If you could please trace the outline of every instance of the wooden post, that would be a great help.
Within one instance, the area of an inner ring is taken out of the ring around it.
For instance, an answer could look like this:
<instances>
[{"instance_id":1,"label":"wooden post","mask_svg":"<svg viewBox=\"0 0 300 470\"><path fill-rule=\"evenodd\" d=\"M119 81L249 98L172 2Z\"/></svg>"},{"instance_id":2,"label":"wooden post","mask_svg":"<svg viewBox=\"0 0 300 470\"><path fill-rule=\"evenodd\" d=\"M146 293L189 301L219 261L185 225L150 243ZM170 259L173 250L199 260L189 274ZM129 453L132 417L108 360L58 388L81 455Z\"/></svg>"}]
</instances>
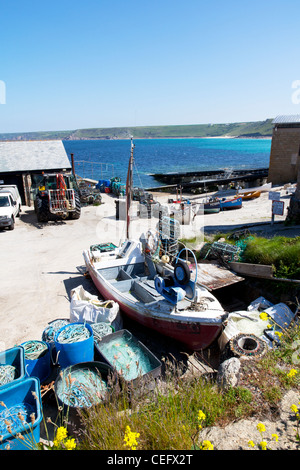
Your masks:
<instances>
[{"instance_id":1,"label":"wooden post","mask_svg":"<svg viewBox=\"0 0 300 470\"><path fill-rule=\"evenodd\" d=\"M72 171L72 172L75 177L75 168L74 159L74 155L75 154L71 153L71 157Z\"/></svg>"}]
</instances>

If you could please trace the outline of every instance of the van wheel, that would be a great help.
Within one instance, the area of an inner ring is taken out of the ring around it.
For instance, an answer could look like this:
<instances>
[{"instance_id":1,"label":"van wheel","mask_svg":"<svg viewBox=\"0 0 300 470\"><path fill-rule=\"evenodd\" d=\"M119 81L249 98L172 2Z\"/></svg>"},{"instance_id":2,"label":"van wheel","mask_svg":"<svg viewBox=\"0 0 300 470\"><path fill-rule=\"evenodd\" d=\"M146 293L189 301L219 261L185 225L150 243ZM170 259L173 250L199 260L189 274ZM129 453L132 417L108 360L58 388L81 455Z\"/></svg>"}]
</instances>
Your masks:
<instances>
[{"instance_id":1,"label":"van wheel","mask_svg":"<svg viewBox=\"0 0 300 470\"><path fill-rule=\"evenodd\" d=\"M9 230L14 230L14 227L15 223L13 217L12 219L12 223L9 227L8 226Z\"/></svg>"}]
</instances>

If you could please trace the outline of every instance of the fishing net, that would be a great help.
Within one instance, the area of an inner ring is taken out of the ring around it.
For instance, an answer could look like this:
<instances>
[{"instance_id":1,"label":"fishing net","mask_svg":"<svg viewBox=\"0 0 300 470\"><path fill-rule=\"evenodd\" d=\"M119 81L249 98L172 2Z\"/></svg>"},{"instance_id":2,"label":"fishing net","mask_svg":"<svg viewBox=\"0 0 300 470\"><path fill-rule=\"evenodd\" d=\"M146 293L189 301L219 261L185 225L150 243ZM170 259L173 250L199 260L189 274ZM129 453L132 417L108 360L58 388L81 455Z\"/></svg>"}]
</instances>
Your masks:
<instances>
[{"instance_id":1,"label":"fishing net","mask_svg":"<svg viewBox=\"0 0 300 470\"><path fill-rule=\"evenodd\" d=\"M16 367L15 367L11 365L3 365L1 366L0 367L0 386L3 385L7 384L11 382L16 378L17 372Z\"/></svg>"},{"instance_id":2,"label":"fishing net","mask_svg":"<svg viewBox=\"0 0 300 470\"><path fill-rule=\"evenodd\" d=\"M35 360L41 357L48 351L48 347L46 343L39 341L31 340L24 343L23 342L23 346L25 354L25 359L30 360Z\"/></svg>"},{"instance_id":3,"label":"fishing net","mask_svg":"<svg viewBox=\"0 0 300 470\"><path fill-rule=\"evenodd\" d=\"M68 320L60 319L56 320L55 320L48 325L43 332L42 336L42 340L50 343L54 341L54 337L57 331L64 326L66 326L69 322Z\"/></svg>"},{"instance_id":4,"label":"fishing net","mask_svg":"<svg viewBox=\"0 0 300 470\"><path fill-rule=\"evenodd\" d=\"M25 403L17 404L10 407L5 407L4 410L0 411L0 435L3 436L8 432L11 434L15 432L22 432L25 428L26 424L32 422L30 421L35 419L35 409L32 405Z\"/></svg>"},{"instance_id":5,"label":"fishing net","mask_svg":"<svg viewBox=\"0 0 300 470\"><path fill-rule=\"evenodd\" d=\"M71 343L83 341L89 338L91 335L90 331L88 330L84 324L71 324L67 326L58 334L57 338L57 342L62 343Z\"/></svg>"},{"instance_id":6,"label":"fishing net","mask_svg":"<svg viewBox=\"0 0 300 470\"><path fill-rule=\"evenodd\" d=\"M98 347L101 353L106 359L125 380L133 380L146 374L152 370L152 364L149 357L146 354L140 347L138 343L134 342L128 334L123 336L110 340L112 341L99 343Z\"/></svg>"},{"instance_id":7,"label":"fishing net","mask_svg":"<svg viewBox=\"0 0 300 470\"><path fill-rule=\"evenodd\" d=\"M104 398L108 389L107 384L102 378L97 369L95 370L87 368L79 368L72 371L65 370L61 375L56 387L56 394L61 401L68 406L77 407L89 407L103 401Z\"/></svg>"},{"instance_id":8,"label":"fishing net","mask_svg":"<svg viewBox=\"0 0 300 470\"><path fill-rule=\"evenodd\" d=\"M103 337L112 333L113 333L114 329L113 328L110 324L102 322L101 323L97 323L91 324L91 327L93 331L94 339L96 341L100 341Z\"/></svg>"}]
</instances>

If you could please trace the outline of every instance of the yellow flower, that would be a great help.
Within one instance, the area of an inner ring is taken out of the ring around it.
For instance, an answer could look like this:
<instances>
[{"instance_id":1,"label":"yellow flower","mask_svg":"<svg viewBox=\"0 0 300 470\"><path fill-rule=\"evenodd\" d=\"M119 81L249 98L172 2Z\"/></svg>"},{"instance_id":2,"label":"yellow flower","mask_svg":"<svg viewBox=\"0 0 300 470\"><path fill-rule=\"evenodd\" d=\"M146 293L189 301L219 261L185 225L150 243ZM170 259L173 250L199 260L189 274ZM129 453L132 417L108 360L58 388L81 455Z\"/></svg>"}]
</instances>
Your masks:
<instances>
[{"instance_id":1,"label":"yellow flower","mask_svg":"<svg viewBox=\"0 0 300 470\"><path fill-rule=\"evenodd\" d=\"M280 338L282 336L282 332L280 332L276 331L275 334L276 335Z\"/></svg>"},{"instance_id":2,"label":"yellow flower","mask_svg":"<svg viewBox=\"0 0 300 470\"><path fill-rule=\"evenodd\" d=\"M260 319L264 320L262 321L267 321L269 317L269 315L265 312L261 312L259 316L260 316Z\"/></svg>"},{"instance_id":3,"label":"yellow flower","mask_svg":"<svg viewBox=\"0 0 300 470\"><path fill-rule=\"evenodd\" d=\"M58 427L56 432L56 436L54 440L54 446L58 446L59 444L63 442L63 441L67 436L67 429L64 427Z\"/></svg>"},{"instance_id":4,"label":"yellow flower","mask_svg":"<svg viewBox=\"0 0 300 470\"><path fill-rule=\"evenodd\" d=\"M257 429L261 434L261 432L265 432L266 430L265 425L261 423L258 423L257 425Z\"/></svg>"},{"instance_id":5,"label":"yellow flower","mask_svg":"<svg viewBox=\"0 0 300 470\"><path fill-rule=\"evenodd\" d=\"M299 372L295 369L291 369L289 373L286 375L290 378L292 378Z\"/></svg>"},{"instance_id":6,"label":"yellow flower","mask_svg":"<svg viewBox=\"0 0 300 470\"><path fill-rule=\"evenodd\" d=\"M260 444L262 450L267 450L267 442L265 441L261 441Z\"/></svg>"},{"instance_id":7,"label":"yellow flower","mask_svg":"<svg viewBox=\"0 0 300 470\"><path fill-rule=\"evenodd\" d=\"M76 443L74 438L71 438L67 439L64 443L64 447L65 445L66 450L72 450L76 448Z\"/></svg>"},{"instance_id":8,"label":"yellow flower","mask_svg":"<svg viewBox=\"0 0 300 470\"><path fill-rule=\"evenodd\" d=\"M124 446L126 446L130 448L132 450L136 450L136 447L138 443L137 440L140 436L140 434L138 433L132 432L129 426L127 426L126 429L124 439Z\"/></svg>"},{"instance_id":9,"label":"yellow flower","mask_svg":"<svg viewBox=\"0 0 300 470\"><path fill-rule=\"evenodd\" d=\"M202 412L204 411L199 410L198 415L198 420L201 421L206 419L206 415Z\"/></svg>"},{"instance_id":10,"label":"yellow flower","mask_svg":"<svg viewBox=\"0 0 300 470\"><path fill-rule=\"evenodd\" d=\"M278 442L278 435L276 434L272 434L272 439L276 442Z\"/></svg>"},{"instance_id":11,"label":"yellow flower","mask_svg":"<svg viewBox=\"0 0 300 470\"><path fill-rule=\"evenodd\" d=\"M251 440L249 440L248 445L251 447L255 447L255 445L253 441Z\"/></svg>"},{"instance_id":12,"label":"yellow flower","mask_svg":"<svg viewBox=\"0 0 300 470\"><path fill-rule=\"evenodd\" d=\"M292 404L290 408L292 412L293 411L294 413L298 413L298 409L296 405Z\"/></svg>"},{"instance_id":13,"label":"yellow flower","mask_svg":"<svg viewBox=\"0 0 300 470\"><path fill-rule=\"evenodd\" d=\"M213 450L214 448L211 442L207 440L205 440L202 442L202 446L201 449L204 450Z\"/></svg>"}]
</instances>

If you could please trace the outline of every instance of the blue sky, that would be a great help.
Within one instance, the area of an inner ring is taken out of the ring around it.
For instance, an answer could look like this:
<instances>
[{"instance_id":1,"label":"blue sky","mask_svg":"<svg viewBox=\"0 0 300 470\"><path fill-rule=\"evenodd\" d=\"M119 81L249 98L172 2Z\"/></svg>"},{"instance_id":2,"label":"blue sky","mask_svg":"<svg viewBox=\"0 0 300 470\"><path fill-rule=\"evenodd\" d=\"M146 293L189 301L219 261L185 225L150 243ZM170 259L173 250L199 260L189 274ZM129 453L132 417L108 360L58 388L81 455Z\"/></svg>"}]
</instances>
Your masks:
<instances>
[{"instance_id":1,"label":"blue sky","mask_svg":"<svg viewBox=\"0 0 300 470\"><path fill-rule=\"evenodd\" d=\"M18 132L48 130L68 130L80 128L213 123L263 120L281 114L300 114L300 99L292 101L293 83L300 79L300 53L299 32L300 0L259 0L246 1L226 0L84 0L25 0L0 0L0 132Z\"/></svg>"}]
</instances>

